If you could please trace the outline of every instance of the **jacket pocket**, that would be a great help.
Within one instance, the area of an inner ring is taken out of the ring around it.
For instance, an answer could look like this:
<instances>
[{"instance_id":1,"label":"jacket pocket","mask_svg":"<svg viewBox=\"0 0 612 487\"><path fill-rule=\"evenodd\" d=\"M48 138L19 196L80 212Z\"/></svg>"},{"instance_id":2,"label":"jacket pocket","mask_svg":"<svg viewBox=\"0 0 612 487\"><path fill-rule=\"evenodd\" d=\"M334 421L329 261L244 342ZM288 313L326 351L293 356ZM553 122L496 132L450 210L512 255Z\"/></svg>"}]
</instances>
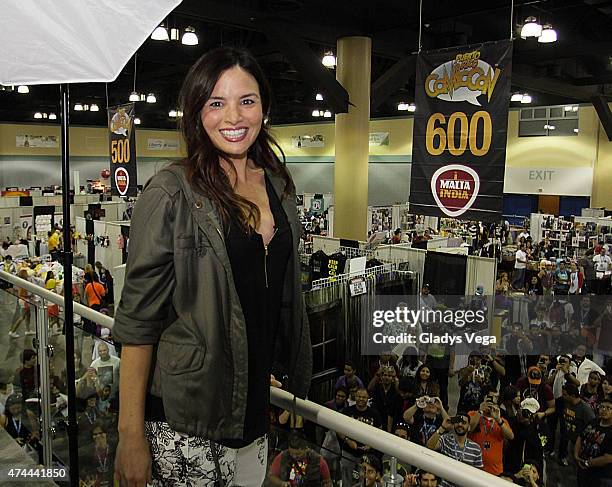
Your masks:
<instances>
[{"instance_id":1,"label":"jacket pocket","mask_svg":"<svg viewBox=\"0 0 612 487\"><path fill-rule=\"evenodd\" d=\"M202 343L197 345L177 343L164 340L160 340L157 353L157 358L160 368L166 373L170 375L180 375L196 371L202 368L204 361L206 349Z\"/></svg>"}]
</instances>

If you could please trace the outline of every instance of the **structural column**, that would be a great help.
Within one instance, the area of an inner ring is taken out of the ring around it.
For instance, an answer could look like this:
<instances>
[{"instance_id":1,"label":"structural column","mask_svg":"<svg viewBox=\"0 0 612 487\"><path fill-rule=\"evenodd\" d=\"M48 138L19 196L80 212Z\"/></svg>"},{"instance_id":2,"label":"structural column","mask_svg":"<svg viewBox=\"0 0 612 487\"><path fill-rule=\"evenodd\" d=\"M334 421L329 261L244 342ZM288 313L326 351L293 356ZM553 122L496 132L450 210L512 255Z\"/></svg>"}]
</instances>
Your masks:
<instances>
[{"instance_id":1,"label":"structural column","mask_svg":"<svg viewBox=\"0 0 612 487\"><path fill-rule=\"evenodd\" d=\"M365 240L367 236L368 176L371 63L371 39L366 37L347 37L337 40L337 80L348 91L350 104L348 114L336 114L335 133L334 196L334 237Z\"/></svg>"}]
</instances>

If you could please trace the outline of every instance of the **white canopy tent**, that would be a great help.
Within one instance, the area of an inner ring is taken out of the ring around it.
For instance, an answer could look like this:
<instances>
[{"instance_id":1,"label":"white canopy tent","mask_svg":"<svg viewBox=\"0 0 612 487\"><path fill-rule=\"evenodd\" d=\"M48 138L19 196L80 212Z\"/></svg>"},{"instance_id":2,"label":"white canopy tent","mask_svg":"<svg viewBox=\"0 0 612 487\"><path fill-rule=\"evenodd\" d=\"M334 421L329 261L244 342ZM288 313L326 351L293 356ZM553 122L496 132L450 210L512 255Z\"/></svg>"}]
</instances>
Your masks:
<instances>
[{"instance_id":1,"label":"white canopy tent","mask_svg":"<svg viewBox=\"0 0 612 487\"><path fill-rule=\"evenodd\" d=\"M98 82L110 82L115 80L127 62L160 22L182 1L180 0L3 0L0 20L0 85L23 85Z\"/></svg>"}]
</instances>

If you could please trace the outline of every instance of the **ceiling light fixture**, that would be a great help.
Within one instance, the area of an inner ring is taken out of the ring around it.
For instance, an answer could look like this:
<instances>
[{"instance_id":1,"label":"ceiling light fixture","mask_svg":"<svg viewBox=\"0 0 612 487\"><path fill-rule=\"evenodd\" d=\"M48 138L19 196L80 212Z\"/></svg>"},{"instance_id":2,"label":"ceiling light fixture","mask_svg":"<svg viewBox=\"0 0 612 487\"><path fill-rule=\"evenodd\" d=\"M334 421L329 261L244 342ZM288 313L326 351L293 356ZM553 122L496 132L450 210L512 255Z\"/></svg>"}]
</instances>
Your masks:
<instances>
[{"instance_id":1,"label":"ceiling light fixture","mask_svg":"<svg viewBox=\"0 0 612 487\"><path fill-rule=\"evenodd\" d=\"M140 118L136 117L133 122L136 125L140 125L141 123L141 122Z\"/></svg>"},{"instance_id":2,"label":"ceiling light fixture","mask_svg":"<svg viewBox=\"0 0 612 487\"><path fill-rule=\"evenodd\" d=\"M99 110L99 106L96 104L92 104L89 109L90 111L94 112L98 112Z\"/></svg>"},{"instance_id":3,"label":"ceiling light fixture","mask_svg":"<svg viewBox=\"0 0 612 487\"><path fill-rule=\"evenodd\" d=\"M56 114L54 113L50 113L48 118L51 120L56 120L57 118Z\"/></svg>"},{"instance_id":4,"label":"ceiling light fixture","mask_svg":"<svg viewBox=\"0 0 612 487\"><path fill-rule=\"evenodd\" d=\"M336 66L337 62L333 52L331 51L326 51L324 56L322 59L322 64L326 67L330 69L334 68Z\"/></svg>"},{"instance_id":5,"label":"ceiling light fixture","mask_svg":"<svg viewBox=\"0 0 612 487\"><path fill-rule=\"evenodd\" d=\"M572 107L573 106L569 105L564 107L564 111L567 112L572 111Z\"/></svg>"},{"instance_id":6,"label":"ceiling light fixture","mask_svg":"<svg viewBox=\"0 0 612 487\"><path fill-rule=\"evenodd\" d=\"M80 103L76 103L74 106L74 110L77 111L83 111L83 109L84 109L82 104Z\"/></svg>"},{"instance_id":7,"label":"ceiling light fixture","mask_svg":"<svg viewBox=\"0 0 612 487\"><path fill-rule=\"evenodd\" d=\"M512 94L510 101L513 102L521 102L523 97L523 94L521 93L516 93Z\"/></svg>"},{"instance_id":8,"label":"ceiling light fixture","mask_svg":"<svg viewBox=\"0 0 612 487\"><path fill-rule=\"evenodd\" d=\"M331 118L332 116L332 114L330 110L325 110L323 114L324 118Z\"/></svg>"},{"instance_id":9,"label":"ceiling light fixture","mask_svg":"<svg viewBox=\"0 0 612 487\"><path fill-rule=\"evenodd\" d=\"M579 133L579 129L577 128L575 128L573 129L574 133Z\"/></svg>"},{"instance_id":10,"label":"ceiling light fixture","mask_svg":"<svg viewBox=\"0 0 612 487\"><path fill-rule=\"evenodd\" d=\"M531 37L540 37L542 33L542 25L538 23L536 17L531 16L526 19L524 24L521 30L520 36L524 39Z\"/></svg>"},{"instance_id":11,"label":"ceiling light fixture","mask_svg":"<svg viewBox=\"0 0 612 487\"><path fill-rule=\"evenodd\" d=\"M199 44L198 43L198 38L193 27L189 26L185 29L185 32L182 37L181 42L183 45L187 45L191 46Z\"/></svg>"},{"instance_id":12,"label":"ceiling light fixture","mask_svg":"<svg viewBox=\"0 0 612 487\"><path fill-rule=\"evenodd\" d=\"M557 41L557 33L550 24L545 24L542 28L541 34L538 38L538 43L551 43Z\"/></svg>"},{"instance_id":13,"label":"ceiling light fixture","mask_svg":"<svg viewBox=\"0 0 612 487\"><path fill-rule=\"evenodd\" d=\"M42 119L43 117L41 112L35 112L34 117L36 119Z\"/></svg>"},{"instance_id":14,"label":"ceiling light fixture","mask_svg":"<svg viewBox=\"0 0 612 487\"><path fill-rule=\"evenodd\" d=\"M156 98L154 94L153 93L149 93L146 98L146 102L149 103L156 103Z\"/></svg>"},{"instance_id":15,"label":"ceiling light fixture","mask_svg":"<svg viewBox=\"0 0 612 487\"><path fill-rule=\"evenodd\" d=\"M128 99L131 102L136 102L140 101L140 96L136 90L136 84L137 62L137 53L135 53L134 56L134 65L133 86L133 90L130 95Z\"/></svg>"},{"instance_id":16,"label":"ceiling light fixture","mask_svg":"<svg viewBox=\"0 0 612 487\"><path fill-rule=\"evenodd\" d=\"M410 103L407 108L407 112L408 111L412 113L416 111L416 105L414 103Z\"/></svg>"},{"instance_id":17,"label":"ceiling light fixture","mask_svg":"<svg viewBox=\"0 0 612 487\"><path fill-rule=\"evenodd\" d=\"M313 110L312 112L312 116L315 117L319 117L320 115L320 111L318 110Z\"/></svg>"},{"instance_id":18,"label":"ceiling light fixture","mask_svg":"<svg viewBox=\"0 0 612 487\"><path fill-rule=\"evenodd\" d=\"M176 118L177 116L177 111L175 109L171 109L168 113L168 116L171 118Z\"/></svg>"},{"instance_id":19,"label":"ceiling light fixture","mask_svg":"<svg viewBox=\"0 0 612 487\"><path fill-rule=\"evenodd\" d=\"M578 112L579 108L579 106L575 105L577 106L573 106L572 109L573 112Z\"/></svg>"},{"instance_id":20,"label":"ceiling light fixture","mask_svg":"<svg viewBox=\"0 0 612 487\"><path fill-rule=\"evenodd\" d=\"M316 101L323 101L323 95L319 93L317 93L315 97Z\"/></svg>"},{"instance_id":21,"label":"ceiling light fixture","mask_svg":"<svg viewBox=\"0 0 612 487\"><path fill-rule=\"evenodd\" d=\"M522 96L520 103L523 104L530 104L532 101L532 96L526 93Z\"/></svg>"},{"instance_id":22,"label":"ceiling light fixture","mask_svg":"<svg viewBox=\"0 0 612 487\"><path fill-rule=\"evenodd\" d=\"M168 32L163 23L156 27L151 35L151 39L161 41L168 41L169 39Z\"/></svg>"},{"instance_id":23,"label":"ceiling light fixture","mask_svg":"<svg viewBox=\"0 0 612 487\"><path fill-rule=\"evenodd\" d=\"M183 111L181 110L177 110L177 117L183 117ZM265 119L264 122L265 123L266 123Z\"/></svg>"},{"instance_id":24,"label":"ceiling light fixture","mask_svg":"<svg viewBox=\"0 0 612 487\"><path fill-rule=\"evenodd\" d=\"M400 111L407 111L408 109L408 104L404 102L399 102L397 106L397 110Z\"/></svg>"},{"instance_id":25,"label":"ceiling light fixture","mask_svg":"<svg viewBox=\"0 0 612 487\"><path fill-rule=\"evenodd\" d=\"M19 85L17 89L17 92L21 94L25 94L29 93L29 87L26 85Z\"/></svg>"},{"instance_id":26,"label":"ceiling light fixture","mask_svg":"<svg viewBox=\"0 0 612 487\"><path fill-rule=\"evenodd\" d=\"M549 125L548 128L550 130L554 130L557 128L553 125Z\"/></svg>"}]
</instances>

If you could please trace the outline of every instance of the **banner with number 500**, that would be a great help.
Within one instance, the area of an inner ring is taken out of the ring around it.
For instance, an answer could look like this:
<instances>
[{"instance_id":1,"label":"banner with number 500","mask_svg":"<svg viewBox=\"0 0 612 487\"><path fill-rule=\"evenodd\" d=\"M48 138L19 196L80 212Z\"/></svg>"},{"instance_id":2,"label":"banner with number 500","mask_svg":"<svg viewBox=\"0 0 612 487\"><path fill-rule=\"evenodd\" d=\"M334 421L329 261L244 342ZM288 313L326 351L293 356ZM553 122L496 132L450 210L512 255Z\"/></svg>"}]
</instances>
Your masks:
<instances>
[{"instance_id":1,"label":"banner with number 500","mask_svg":"<svg viewBox=\"0 0 612 487\"><path fill-rule=\"evenodd\" d=\"M108 108L108 114L110 154L110 173L112 194L122 196L137 196L137 169L135 139L134 122L134 103L122 105Z\"/></svg>"},{"instance_id":2,"label":"banner with number 500","mask_svg":"<svg viewBox=\"0 0 612 487\"><path fill-rule=\"evenodd\" d=\"M446 217L458 217L474 220L499 220L502 209L511 72L512 41L501 41L419 53L417 63L415 101L417 109L414 120L410 207L411 213Z\"/></svg>"}]
</instances>

